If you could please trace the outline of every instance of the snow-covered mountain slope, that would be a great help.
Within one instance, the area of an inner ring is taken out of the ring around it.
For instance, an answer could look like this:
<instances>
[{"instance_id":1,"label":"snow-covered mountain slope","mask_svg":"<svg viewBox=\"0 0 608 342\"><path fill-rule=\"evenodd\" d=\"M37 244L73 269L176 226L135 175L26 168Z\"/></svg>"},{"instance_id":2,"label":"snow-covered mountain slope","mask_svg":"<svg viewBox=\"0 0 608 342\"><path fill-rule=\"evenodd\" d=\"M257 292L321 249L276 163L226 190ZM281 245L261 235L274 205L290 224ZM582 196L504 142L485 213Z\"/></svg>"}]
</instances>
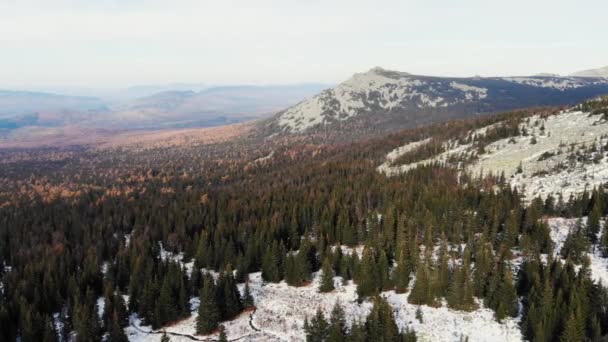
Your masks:
<instances>
[{"instance_id":1,"label":"snow-covered mountain slope","mask_svg":"<svg viewBox=\"0 0 608 342\"><path fill-rule=\"evenodd\" d=\"M412 151L428 141L410 143L389 153L386 161L377 170L390 176L407 171L421 165L437 162L451 165L462 169L475 176L492 174L497 175L503 174L512 186L518 187L529 200L539 196L545 198L550 194L557 195L562 194L566 200L570 194L576 194L608 182L608 122L604 111L608 112L608 107L603 110L601 104L594 109L584 105L549 116L534 115L523 120L519 125L519 134L488 143L480 149L474 138L483 136L486 132L503 124L502 122L469 133L463 143L452 141L444 143L444 152L427 159L403 165L394 165L395 155L400 151ZM599 100L586 102L592 104L607 100Z\"/></svg>"},{"instance_id":2,"label":"snow-covered mountain slope","mask_svg":"<svg viewBox=\"0 0 608 342\"><path fill-rule=\"evenodd\" d=\"M407 73L387 70L377 67L366 72L357 74L334 88L325 90L319 94L279 113L271 122L278 131L295 133L299 133L334 124L346 125L351 122L358 120L360 126L376 126L383 124L389 128L410 127L414 125L510 109L539 105L573 104L594 96L608 92L608 79L576 77L542 76L495 78L455 78L420 76Z\"/></svg>"},{"instance_id":3,"label":"snow-covered mountain slope","mask_svg":"<svg viewBox=\"0 0 608 342\"><path fill-rule=\"evenodd\" d=\"M591 69L577 72L573 73L572 76L581 77L593 77L604 78L608 78L608 66L603 67L595 69Z\"/></svg>"}]
</instances>

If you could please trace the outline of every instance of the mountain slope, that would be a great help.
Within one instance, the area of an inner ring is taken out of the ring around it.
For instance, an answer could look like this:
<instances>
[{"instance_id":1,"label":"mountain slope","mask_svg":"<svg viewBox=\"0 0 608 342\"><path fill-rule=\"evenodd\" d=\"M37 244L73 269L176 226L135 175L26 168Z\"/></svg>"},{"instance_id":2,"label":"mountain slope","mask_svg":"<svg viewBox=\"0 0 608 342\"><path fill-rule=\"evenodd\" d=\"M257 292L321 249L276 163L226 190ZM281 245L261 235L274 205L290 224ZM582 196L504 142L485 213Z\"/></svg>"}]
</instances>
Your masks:
<instances>
[{"instance_id":1,"label":"mountain slope","mask_svg":"<svg viewBox=\"0 0 608 342\"><path fill-rule=\"evenodd\" d=\"M392 151L386 157L386 161L378 167L378 171L390 176L409 171L419 166L437 163L454 166L474 176L485 175L504 175L511 186L519 188L528 200L538 197L546 198L550 195L557 196L562 195L566 201L569 197L608 183L608 160L606 153L608 142L608 96L591 100L567 110L552 114L539 112L531 116L514 120L505 120L480 128L460 137L444 141L434 141L430 138L421 141L411 142ZM432 143L439 144L442 152L424 159L401 163L409 155Z\"/></svg>"},{"instance_id":2,"label":"mountain slope","mask_svg":"<svg viewBox=\"0 0 608 342\"><path fill-rule=\"evenodd\" d=\"M489 78L454 78L422 76L376 68L357 74L334 88L328 89L313 97L279 113L268 125L275 132L304 133L324 128L341 127L344 132L359 130L364 132L372 130L385 131L445 120L532 106L573 104L594 96L608 92L608 80L592 78L544 76Z\"/></svg>"},{"instance_id":3,"label":"mountain slope","mask_svg":"<svg viewBox=\"0 0 608 342\"><path fill-rule=\"evenodd\" d=\"M604 68L591 69L577 72L572 74L571 76L579 77L583 77L608 78L608 66L602 67Z\"/></svg>"}]
</instances>

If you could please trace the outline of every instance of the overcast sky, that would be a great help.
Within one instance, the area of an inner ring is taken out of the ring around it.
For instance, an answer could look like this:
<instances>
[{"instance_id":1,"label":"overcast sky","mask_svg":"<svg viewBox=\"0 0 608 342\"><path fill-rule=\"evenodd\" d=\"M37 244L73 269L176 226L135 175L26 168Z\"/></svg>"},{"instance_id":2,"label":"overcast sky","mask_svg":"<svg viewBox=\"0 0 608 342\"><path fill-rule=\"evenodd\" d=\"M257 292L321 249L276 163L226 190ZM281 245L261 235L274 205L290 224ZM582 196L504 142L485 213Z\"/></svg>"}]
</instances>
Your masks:
<instances>
[{"instance_id":1,"label":"overcast sky","mask_svg":"<svg viewBox=\"0 0 608 342\"><path fill-rule=\"evenodd\" d=\"M119 87L140 84L157 84L181 82L212 83L262 83L339 82L354 73L377 66L420 74L457 76L488 75L522 75L543 72L565 73L608 65L608 0L520 0L500 1L478 0L373 1L341 0L212 1L200 0L0 0L0 87L57 86Z\"/></svg>"}]
</instances>

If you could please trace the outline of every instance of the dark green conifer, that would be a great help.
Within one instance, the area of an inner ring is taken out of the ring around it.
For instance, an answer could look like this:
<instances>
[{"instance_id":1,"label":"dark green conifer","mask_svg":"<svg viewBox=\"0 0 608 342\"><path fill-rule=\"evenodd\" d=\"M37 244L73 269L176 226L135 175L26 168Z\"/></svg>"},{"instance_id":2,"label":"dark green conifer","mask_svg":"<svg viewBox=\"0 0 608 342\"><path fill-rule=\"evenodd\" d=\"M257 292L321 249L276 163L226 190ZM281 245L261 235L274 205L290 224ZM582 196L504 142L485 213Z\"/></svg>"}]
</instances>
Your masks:
<instances>
[{"instance_id":1,"label":"dark green conifer","mask_svg":"<svg viewBox=\"0 0 608 342\"><path fill-rule=\"evenodd\" d=\"M203 287L200 291L200 302L198 310L198 315L196 323L196 329L198 334L211 334L218 326L221 314L216 299L216 291L214 282L211 277L207 276L204 282Z\"/></svg>"},{"instance_id":2,"label":"dark green conifer","mask_svg":"<svg viewBox=\"0 0 608 342\"><path fill-rule=\"evenodd\" d=\"M321 281L319 289L320 292L330 292L334 290L334 272L330 261L327 257L323 264L321 277Z\"/></svg>"}]
</instances>

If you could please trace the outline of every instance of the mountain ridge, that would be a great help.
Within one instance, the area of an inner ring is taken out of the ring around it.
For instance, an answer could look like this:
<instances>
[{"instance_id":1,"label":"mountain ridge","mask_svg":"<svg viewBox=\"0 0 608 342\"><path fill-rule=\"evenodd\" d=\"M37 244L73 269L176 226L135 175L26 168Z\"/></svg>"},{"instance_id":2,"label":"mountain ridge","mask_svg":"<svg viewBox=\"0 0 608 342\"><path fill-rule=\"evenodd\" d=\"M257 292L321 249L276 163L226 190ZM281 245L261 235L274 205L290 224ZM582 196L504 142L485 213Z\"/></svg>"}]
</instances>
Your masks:
<instances>
[{"instance_id":1,"label":"mountain ridge","mask_svg":"<svg viewBox=\"0 0 608 342\"><path fill-rule=\"evenodd\" d=\"M376 129L381 131L411 127L421 124L534 106L570 105L598 95L608 93L608 79L590 77L558 76L553 75L508 77L444 77L419 75L376 67L365 72L356 74L333 88L327 89L312 97L280 112L267 123L272 132L302 134L335 127L348 130L355 126L359 129Z\"/></svg>"}]
</instances>

